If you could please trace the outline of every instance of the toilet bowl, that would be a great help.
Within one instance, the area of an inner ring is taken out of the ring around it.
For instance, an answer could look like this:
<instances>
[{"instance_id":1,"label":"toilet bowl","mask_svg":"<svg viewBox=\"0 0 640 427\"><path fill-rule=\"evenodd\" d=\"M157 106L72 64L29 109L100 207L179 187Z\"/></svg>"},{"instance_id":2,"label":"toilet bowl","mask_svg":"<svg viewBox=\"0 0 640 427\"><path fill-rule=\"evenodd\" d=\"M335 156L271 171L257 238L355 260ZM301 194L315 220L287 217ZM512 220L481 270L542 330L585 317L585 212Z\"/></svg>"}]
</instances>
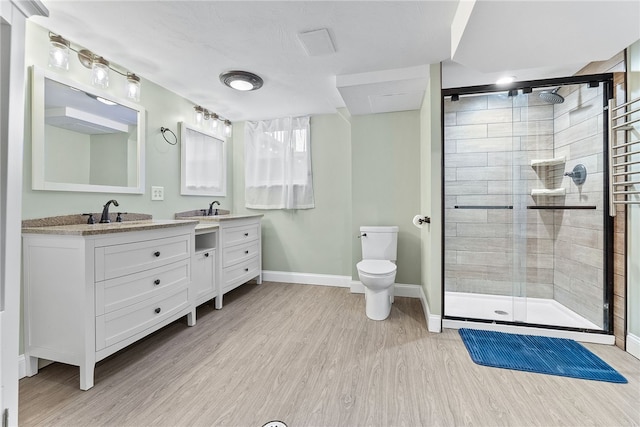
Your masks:
<instances>
[{"instance_id":1,"label":"toilet bowl","mask_svg":"<svg viewBox=\"0 0 640 427\"><path fill-rule=\"evenodd\" d=\"M384 320L389 316L393 299L393 287L395 280L397 267L394 261L396 261L398 226L361 226L360 235L362 247L363 260L357 263L358 276L365 289L366 316L373 320Z\"/></svg>"},{"instance_id":2,"label":"toilet bowl","mask_svg":"<svg viewBox=\"0 0 640 427\"><path fill-rule=\"evenodd\" d=\"M384 320L389 316L393 299L393 286L395 282L396 272L397 266L389 260L364 260L357 263L357 268L360 281L363 283L365 290L365 299L366 313L367 317L373 320Z\"/></svg>"}]
</instances>

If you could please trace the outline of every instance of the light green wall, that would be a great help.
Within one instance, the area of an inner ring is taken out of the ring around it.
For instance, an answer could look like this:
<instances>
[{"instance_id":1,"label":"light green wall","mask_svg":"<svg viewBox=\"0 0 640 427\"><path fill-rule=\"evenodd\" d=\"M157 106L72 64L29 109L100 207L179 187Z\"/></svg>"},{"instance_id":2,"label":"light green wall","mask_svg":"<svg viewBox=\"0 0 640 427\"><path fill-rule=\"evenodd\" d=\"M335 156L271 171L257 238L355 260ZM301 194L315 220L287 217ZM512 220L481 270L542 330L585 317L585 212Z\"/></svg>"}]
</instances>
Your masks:
<instances>
[{"instance_id":1,"label":"light green wall","mask_svg":"<svg viewBox=\"0 0 640 427\"><path fill-rule=\"evenodd\" d=\"M234 205L232 209L236 212L252 212L265 214L262 223L263 247L263 270L338 275L351 275L351 237L350 232L352 209L351 186L351 130L347 115L342 112L337 114L315 116L311 118L311 148L315 204L315 209L293 211L283 210L249 210L244 207L244 123L234 125L233 176Z\"/></svg>"},{"instance_id":2,"label":"light green wall","mask_svg":"<svg viewBox=\"0 0 640 427\"><path fill-rule=\"evenodd\" d=\"M59 182L85 184L89 183L90 171L90 136L53 126L45 125L46 133L49 137L47 145L47 150L45 154L45 176L48 181ZM68 153L74 154L70 157Z\"/></svg>"},{"instance_id":3,"label":"light green wall","mask_svg":"<svg viewBox=\"0 0 640 427\"><path fill-rule=\"evenodd\" d=\"M123 133L119 135L91 135L90 176L90 183L100 185L127 186L128 180L128 156L129 152L128 148L128 134Z\"/></svg>"},{"instance_id":4,"label":"light green wall","mask_svg":"<svg viewBox=\"0 0 640 427\"><path fill-rule=\"evenodd\" d=\"M636 337L640 337L640 205L628 205L627 230L627 271L628 275L627 280L627 299L628 333L632 334ZM628 82L629 92L628 99L635 99L640 97L640 40L628 48Z\"/></svg>"},{"instance_id":5,"label":"light green wall","mask_svg":"<svg viewBox=\"0 0 640 427\"><path fill-rule=\"evenodd\" d=\"M353 250L352 255L353 259L352 276L357 279L356 262L361 259L361 250L360 241L357 237L361 225L399 225L396 283L419 284L421 276L420 245L420 230L413 226L412 217L420 212L420 117L418 111L404 112L377 114L352 117L352 189L353 211L351 239Z\"/></svg>"},{"instance_id":6,"label":"light green wall","mask_svg":"<svg viewBox=\"0 0 640 427\"><path fill-rule=\"evenodd\" d=\"M442 275L441 270L442 256L441 175L442 171L441 166L442 157L441 150L441 121L440 64L430 66L429 83L427 87L420 112L420 123L421 127L420 138L421 187L420 191L421 213L431 217L431 224L423 226L421 230L421 260L422 270L421 281L431 314L442 315Z\"/></svg>"},{"instance_id":7,"label":"light green wall","mask_svg":"<svg viewBox=\"0 0 640 427\"><path fill-rule=\"evenodd\" d=\"M234 125L233 177L234 189L234 212L263 212L263 270L351 276L356 281L358 277L355 265L361 258L360 241L357 237L360 225L396 225L400 227L398 250L398 269L396 283L420 284L420 234L410 221L420 208L419 116L417 111L349 117L345 110L336 114L315 116L311 120L311 142L314 186L316 209L292 211L274 210L247 210L244 206L244 142L244 127L242 123Z\"/></svg>"},{"instance_id":8,"label":"light green wall","mask_svg":"<svg viewBox=\"0 0 640 427\"><path fill-rule=\"evenodd\" d=\"M96 193L44 191L31 191L31 143L30 84L27 90L27 100L25 124L24 172L23 193L23 219L88 212L99 212L106 201L113 198L119 201L121 211L152 214L155 219L173 219L175 212L207 207L212 200L219 200L223 208L230 209L233 204L231 167L228 168L228 197L180 196L180 144L170 145L165 142L160 132L160 127L169 128L179 136L178 121L192 121L194 103L143 78L141 84L142 92L139 104L146 109L146 147L144 155L146 162L145 185L146 191L143 195ZM35 65L45 69L48 65L48 31L31 22L27 22L26 37L26 66ZM70 68L68 72L62 72L70 79L89 85L89 73L72 54L70 58ZM124 98L126 78L112 71L110 78L110 86L107 91L115 97ZM150 201L150 186L164 186L165 201ZM229 139L227 149L231 152L233 143Z\"/></svg>"}]
</instances>

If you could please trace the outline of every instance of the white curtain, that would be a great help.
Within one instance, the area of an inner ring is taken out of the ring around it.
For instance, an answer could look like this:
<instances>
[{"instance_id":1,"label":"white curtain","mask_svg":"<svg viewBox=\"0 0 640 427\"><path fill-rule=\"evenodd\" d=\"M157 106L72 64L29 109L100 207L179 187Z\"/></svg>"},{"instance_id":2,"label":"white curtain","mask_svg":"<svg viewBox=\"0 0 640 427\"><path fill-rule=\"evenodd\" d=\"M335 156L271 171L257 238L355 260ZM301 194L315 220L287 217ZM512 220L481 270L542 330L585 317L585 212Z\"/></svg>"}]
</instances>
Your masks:
<instances>
[{"instance_id":1,"label":"white curtain","mask_svg":"<svg viewBox=\"0 0 640 427\"><path fill-rule=\"evenodd\" d=\"M286 118L255 122L247 122L245 126L245 207L255 209L309 209L315 207L313 190L310 145L310 133L309 116L304 117Z\"/></svg>"}]
</instances>

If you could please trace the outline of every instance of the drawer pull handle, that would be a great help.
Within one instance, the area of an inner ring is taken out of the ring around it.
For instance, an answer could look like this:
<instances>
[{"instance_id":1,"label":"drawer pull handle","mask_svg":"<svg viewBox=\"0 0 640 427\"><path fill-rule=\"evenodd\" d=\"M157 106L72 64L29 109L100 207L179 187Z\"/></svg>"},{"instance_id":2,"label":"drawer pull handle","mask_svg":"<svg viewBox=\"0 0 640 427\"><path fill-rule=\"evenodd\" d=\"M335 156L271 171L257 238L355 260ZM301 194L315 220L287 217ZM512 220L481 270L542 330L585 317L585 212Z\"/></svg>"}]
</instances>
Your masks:
<instances>
[{"instance_id":1,"label":"drawer pull handle","mask_svg":"<svg viewBox=\"0 0 640 427\"><path fill-rule=\"evenodd\" d=\"M249 254L249 250L245 250L245 254Z\"/></svg>"},{"instance_id":2,"label":"drawer pull handle","mask_svg":"<svg viewBox=\"0 0 640 427\"><path fill-rule=\"evenodd\" d=\"M159 252L161 251L156 251L155 253L154 251L154 256L157 257L159 257L161 253Z\"/></svg>"},{"instance_id":3,"label":"drawer pull handle","mask_svg":"<svg viewBox=\"0 0 640 427\"><path fill-rule=\"evenodd\" d=\"M209 257L209 253L205 253L204 255L205 257Z\"/></svg>"},{"instance_id":4,"label":"drawer pull handle","mask_svg":"<svg viewBox=\"0 0 640 427\"><path fill-rule=\"evenodd\" d=\"M244 236L247 237L249 236L249 233L244 233Z\"/></svg>"},{"instance_id":5,"label":"drawer pull handle","mask_svg":"<svg viewBox=\"0 0 640 427\"><path fill-rule=\"evenodd\" d=\"M154 310L156 314L159 314L161 312L161 308L159 307Z\"/></svg>"},{"instance_id":6,"label":"drawer pull handle","mask_svg":"<svg viewBox=\"0 0 640 427\"><path fill-rule=\"evenodd\" d=\"M154 279L154 284L157 285L159 285L161 283L160 279L156 279L155 281Z\"/></svg>"},{"instance_id":7,"label":"drawer pull handle","mask_svg":"<svg viewBox=\"0 0 640 427\"><path fill-rule=\"evenodd\" d=\"M249 271L249 268L245 268L244 271L247 272Z\"/></svg>"}]
</instances>

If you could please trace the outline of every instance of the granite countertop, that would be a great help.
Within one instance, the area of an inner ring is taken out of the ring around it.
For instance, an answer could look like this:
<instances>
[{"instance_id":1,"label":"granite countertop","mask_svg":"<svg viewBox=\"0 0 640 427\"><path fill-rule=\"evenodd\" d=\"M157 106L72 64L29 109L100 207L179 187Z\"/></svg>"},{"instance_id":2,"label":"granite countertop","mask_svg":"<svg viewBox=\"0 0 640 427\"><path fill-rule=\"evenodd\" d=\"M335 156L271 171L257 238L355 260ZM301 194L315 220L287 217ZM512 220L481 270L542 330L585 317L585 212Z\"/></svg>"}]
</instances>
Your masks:
<instances>
[{"instance_id":1,"label":"granite countertop","mask_svg":"<svg viewBox=\"0 0 640 427\"><path fill-rule=\"evenodd\" d=\"M218 222L228 220L241 219L263 217L263 214L222 214L224 215L202 216L189 216L181 217L183 216L176 217L182 219L195 220L203 222Z\"/></svg>"},{"instance_id":2,"label":"granite countertop","mask_svg":"<svg viewBox=\"0 0 640 427\"><path fill-rule=\"evenodd\" d=\"M37 226L38 225L23 226L22 232L26 234L44 234L67 235L74 235L85 236L137 231L149 230L174 227L188 225L198 225L197 221L193 220L157 220L148 219L144 220L137 220L120 222L88 224L45 225Z\"/></svg>"},{"instance_id":3,"label":"granite countertop","mask_svg":"<svg viewBox=\"0 0 640 427\"><path fill-rule=\"evenodd\" d=\"M202 222L197 224L195 228L196 232L196 233L201 232L217 230L220 226L214 222L210 221L208 222Z\"/></svg>"}]
</instances>

